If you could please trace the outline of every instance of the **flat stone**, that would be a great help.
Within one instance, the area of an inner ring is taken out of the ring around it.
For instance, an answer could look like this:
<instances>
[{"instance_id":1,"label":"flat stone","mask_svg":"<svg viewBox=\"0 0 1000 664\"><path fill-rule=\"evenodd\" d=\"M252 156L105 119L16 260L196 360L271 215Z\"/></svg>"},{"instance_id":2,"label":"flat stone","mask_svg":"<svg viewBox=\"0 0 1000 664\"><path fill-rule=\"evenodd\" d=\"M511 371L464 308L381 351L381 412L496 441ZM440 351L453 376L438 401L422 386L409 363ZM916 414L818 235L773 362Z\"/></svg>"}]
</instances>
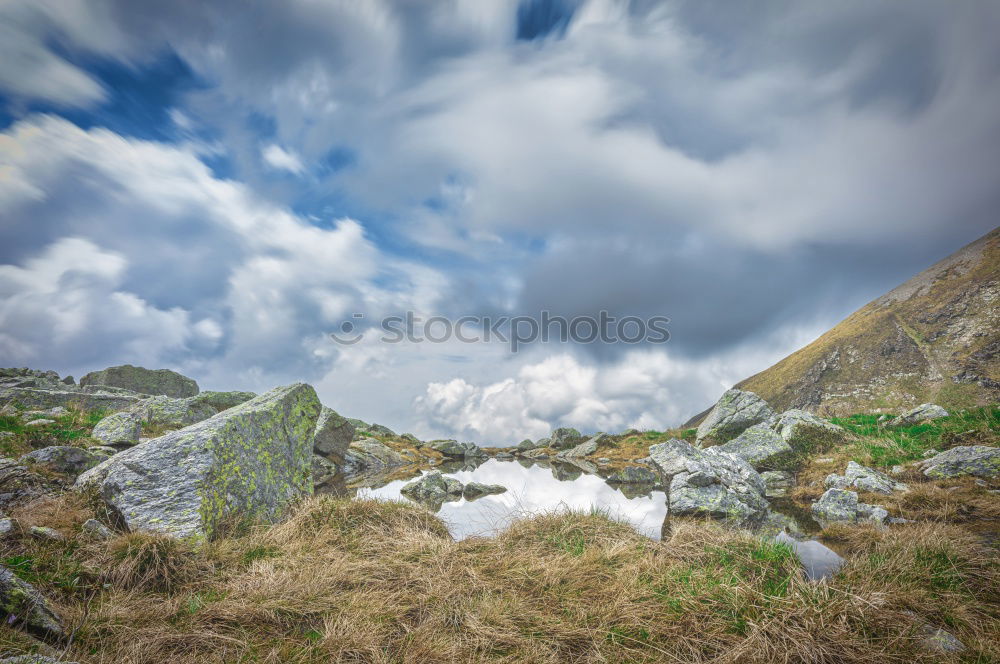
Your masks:
<instances>
[{"instance_id":1,"label":"flat stone","mask_svg":"<svg viewBox=\"0 0 1000 664\"><path fill-rule=\"evenodd\" d=\"M1000 448L987 446L959 446L939 453L919 464L925 476L937 479L969 475L988 479L1000 476Z\"/></svg>"}]
</instances>

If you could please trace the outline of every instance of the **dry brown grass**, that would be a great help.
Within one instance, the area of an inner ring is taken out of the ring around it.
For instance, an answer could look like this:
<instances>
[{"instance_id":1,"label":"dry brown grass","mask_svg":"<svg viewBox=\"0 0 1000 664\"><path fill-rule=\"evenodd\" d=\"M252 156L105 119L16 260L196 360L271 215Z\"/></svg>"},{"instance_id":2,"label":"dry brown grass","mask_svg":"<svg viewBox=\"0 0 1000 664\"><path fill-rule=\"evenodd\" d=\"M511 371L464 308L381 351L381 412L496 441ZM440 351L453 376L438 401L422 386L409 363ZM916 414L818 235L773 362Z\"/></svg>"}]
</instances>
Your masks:
<instances>
[{"instance_id":1,"label":"dry brown grass","mask_svg":"<svg viewBox=\"0 0 1000 664\"><path fill-rule=\"evenodd\" d=\"M1000 657L1000 587L995 556L953 527L916 525L884 532L863 528L844 535L858 552L840 575L827 583L806 582L788 548L713 524L679 523L667 543L652 542L626 525L597 514L547 514L519 521L495 538L452 541L440 520L417 506L316 497L301 504L285 522L195 548L157 535L123 535L103 543L83 536L78 525L91 514L80 498L64 497L20 515L56 527L69 537L64 543L41 543L21 536L3 544L4 556L34 557L28 576L56 600L76 633L66 658L88 664L267 662L271 663L372 662L803 662L855 663L943 661L919 648L911 610L924 620L951 630L970 646L971 662ZM0 649L23 652L27 641L8 627L0 627ZM73 561L76 583L66 583L67 561Z\"/></svg>"}]
</instances>

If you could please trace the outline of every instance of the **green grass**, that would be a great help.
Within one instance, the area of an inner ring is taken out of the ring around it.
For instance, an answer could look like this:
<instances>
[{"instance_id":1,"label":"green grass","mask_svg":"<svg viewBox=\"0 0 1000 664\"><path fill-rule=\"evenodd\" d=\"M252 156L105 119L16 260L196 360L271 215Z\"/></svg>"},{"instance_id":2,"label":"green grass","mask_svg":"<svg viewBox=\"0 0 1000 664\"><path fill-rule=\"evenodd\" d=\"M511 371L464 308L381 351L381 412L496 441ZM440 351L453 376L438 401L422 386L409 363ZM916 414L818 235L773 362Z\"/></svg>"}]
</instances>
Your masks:
<instances>
[{"instance_id":1,"label":"green grass","mask_svg":"<svg viewBox=\"0 0 1000 664\"><path fill-rule=\"evenodd\" d=\"M8 432L15 435L0 437L0 455L16 458L34 449L56 445L84 446L89 440L93 427L108 414L103 410L84 411L71 408L66 414L53 417L38 415L30 419L53 419L54 423L35 427L26 426L27 422L22 417L23 408L17 414L0 416L0 432Z\"/></svg>"},{"instance_id":2,"label":"green grass","mask_svg":"<svg viewBox=\"0 0 1000 664\"><path fill-rule=\"evenodd\" d=\"M926 451L933 450L941 451L960 445L997 445L1000 440L1000 406L975 408L954 413L949 416L907 427L888 427L878 423L879 415L867 414L857 414L831 420L859 437L853 445L856 459L861 464L886 467L921 459Z\"/></svg>"}]
</instances>

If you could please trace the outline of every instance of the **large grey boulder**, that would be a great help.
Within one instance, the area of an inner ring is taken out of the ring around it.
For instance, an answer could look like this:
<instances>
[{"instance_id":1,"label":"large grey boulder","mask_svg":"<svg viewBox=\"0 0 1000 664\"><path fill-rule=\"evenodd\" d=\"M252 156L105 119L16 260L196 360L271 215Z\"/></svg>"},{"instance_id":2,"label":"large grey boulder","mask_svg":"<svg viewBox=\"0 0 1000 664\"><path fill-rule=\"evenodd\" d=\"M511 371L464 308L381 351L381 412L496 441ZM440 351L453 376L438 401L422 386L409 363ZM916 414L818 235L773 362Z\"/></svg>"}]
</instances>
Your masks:
<instances>
[{"instance_id":1,"label":"large grey boulder","mask_svg":"<svg viewBox=\"0 0 1000 664\"><path fill-rule=\"evenodd\" d=\"M734 454L744 459L756 469L779 469L790 465L793 458L793 451L790 445L775 431L766 422L753 425L745 430L735 438L715 448L719 451Z\"/></svg>"},{"instance_id":2,"label":"large grey boulder","mask_svg":"<svg viewBox=\"0 0 1000 664\"><path fill-rule=\"evenodd\" d=\"M582 443L572 448L561 451L556 456L566 458L574 458L585 457L596 453L600 445L607 442L608 436L604 433L599 433Z\"/></svg>"},{"instance_id":3,"label":"large grey boulder","mask_svg":"<svg viewBox=\"0 0 1000 664\"><path fill-rule=\"evenodd\" d=\"M986 479L1000 476L1000 448L987 446L959 446L939 453L919 463L919 467L927 477L939 479L969 475Z\"/></svg>"},{"instance_id":4,"label":"large grey boulder","mask_svg":"<svg viewBox=\"0 0 1000 664\"><path fill-rule=\"evenodd\" d=\"M766 421L775 414L766 401L754 393L733 388L726 391L698 427L695 440L699 446L704 442L724 443L734 438L751 426Z\"/></svg>"},{"instance_id":5,"label":"large grey boulder","mask_svg":"<svg viewBox=\"0 0 1000 664\"><path fill-rule=\"evenodd\" d=\"M107 446L133 446L138 444L141 435L142 419L138 413L130 411L122 411L108 416L99 421L92 430L91 436Z\"/></svg>"},{"instance_id":6,"label":"large grey boulder","mask_svg":"<svg viewBox=\"0 0 1000 664\"><path fill-rule=\"evenodd\" d=\"M755 522L766 516L769 508L765 495L766 487L760 475L741 457L714 449L701 450L682 440L672 439L667 442L650 447L650 456L654 465L662 475L668 496L669 512L674 515L699 515L742 522Z\"/></svg>"},{"instance_id":7,"label":"large grey boulder","mask_svg":"<svg viewBox=\"0 0 1000 664\"><path fill-rule=\"evenodd\" d=\"M907 491L908 487L885 474L852 461L849 461L844 475L831 474L826 477L824 483L826 488L846 489L852 487L860 491L864 491L890 495L895 491Z\"/></svg>"},{"instance_id":8,"label":"large grey boulder","mask_svg":"<svg viewBox=\"0 0 1000 664\"><path fill-rule=\"evenodd\" d=\"M849 433L841 427L815 415L799 409L791 409L780 414L774 422L773 428L787 445L795 452L804 453L827 449L845 442Z\"/></svg>"},{"instance_id":9,"label":"large grey boulder","mask_svg":"<svg viewBox=\"0 0 1000 664\"><path fill-rule=\"evenodd\" d=\"M185 398L176 398L160 395L145 398L129 410L139 416L142 421L155 425L179 428L200 422L228 409L257 397L253 392L219 392L212 391Z\"/></svg>"},{"instance_id":10,"label":"large grey boulder","mask_svg":"<svg viewBox=\"0 0 1000 664\"><path fill-rule=\"evenodd\" d=\"M29 632L38 637L54 640L62 639L65 634L61 619L52 608L44 596L31 585L18 577L6 567L0 566L0 614L7 617L8 624L20 624Z\"/></svg>"},{"instance_id":11,"label":"large grey boulder","mask_svg":"<svg viewBox=\"0 0 1000 664\"><path fill-rule=\"evenodd\" d=\"M141 394L160 395L178 398L189 397L198 394L199 388L195 381L176 372L165 369L151 370L126 364L88 373L80 379L80 386L107 386L120 388Z\"/></svg>"},{"instance_id":12,"label":"large grey boulder","mask_svg":"<svg viewBox=\"0 0 1000 664\"><path fill-rule=\"evenodd\" d=\"M314 431L321 407L313 387L300 383L277 388L208 419L119 453L78 478L78 487L94 487L102 500L129 530L151 530L179 537L211 538L218 526L230 519L272 521L280 516L290 500L312 493L311 463Z\"/></svg>"},{"instance_id":13,"label":"large grey boulder","mask_svg":"<svg viewBox=\"0 0 1000 664\"><path fill-rule=\"evenodd\" d=\"M366 471L373 472L408 464L407 459L378 440L373 438L367 438L360 440L352 441L345 454L344 471L352 474Z\"/></svg>"},{"instance_id":14,"label":"large grey boulder","mask_svg":"<svg viewBox=\"0 0 1000 664\"><path fill-rule=\"evenodd\" d=\"M81 448L69 446L51 446L30 452L20 457L19 461L24 464L29 465L35 464L44 466L55 472L75 477L99 464L103 460L102 456Z\"/></svg>"},{"instance_id":15,"label":"large grey boulder","mask_svg":"<svg viewBox=\"0 0 1000 664\"><path fill-rule=\"evenodd\" d=\"M583 438L582 434L574 428L566 427L561 427L554 430L548 440L548 446L554 449L559 450L571 448L576 446L582 442Z\"/></svg>"},{"instance_id":16,"label":"large grey boulder","mask_svg":"<svg viewBox=\"0 0 1000 664\"><path fill-rule=\"evenodd\" d=\"M892 420L887 425L891 427L910 426L917 424L926 420L946 417L950 414L942 407L932 403L924 403L906 412Z\"/></svg>"},{"instance_id":17,"label":"large grey boulder","mask_svg":"<svg viewBox=\"0 0 1000 664\"><path fill-rule=\"evenodd\" d=\"M324 406L318 419L314 439L314 452L325 457L338 464L344 464L344 456L354 436L355 430L353 425L345 418L332 409Z\"/></svg>"}]
</instances>

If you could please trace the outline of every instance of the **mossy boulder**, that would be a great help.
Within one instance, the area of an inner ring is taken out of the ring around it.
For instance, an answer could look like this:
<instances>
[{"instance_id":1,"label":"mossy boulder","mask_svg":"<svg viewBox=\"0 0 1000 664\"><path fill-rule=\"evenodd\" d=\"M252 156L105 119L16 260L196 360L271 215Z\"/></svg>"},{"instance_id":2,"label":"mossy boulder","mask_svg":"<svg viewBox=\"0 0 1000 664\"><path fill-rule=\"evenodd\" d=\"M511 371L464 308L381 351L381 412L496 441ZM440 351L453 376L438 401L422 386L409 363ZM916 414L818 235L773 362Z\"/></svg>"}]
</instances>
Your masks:
<instances>
[{"instance_id":1,"label":"mossy boulder","mask_svg":"<svg viewBox=\"0 0 1000 664\"><path fill-rule=\"evenodd\" d=\"M735 454L743 458L756 469L782 470L791 465L793 458L793 451L791 446L775 431L766 423L760 423L750 427L735 438L724 444L713 448L719 451Z\"/></svg>"},{"instance_id":2,"label":"mossy boulder","mask_svg":"<svg viewBox=\"0 0 1000 664\"><path fill-rule=\"evenodd\" d=\"M559 450L572 448L583 442L583 436L577 429L568 427L561 427L554 430L548 439L548 447Z\"/></svg>"},{"instance_id":3,"label":"mossy boulder","mask_svg":"<svg viewBox=\"0 0 1000 664\"><path fill-rule=\"evenodd\" d=\"M210 538L221 524L231 520L274 521L292 499L312 493L312 460L313 438L321 407L313 387L301 383L280 387L198 423L122 452L79 477L78 487L93 487L109 509L127 529L160 532L179 537Z\"/></svg>"},{"instance_id":4,"label":"mossy boulder","mask_svg":"<svg viewBox=\"0 0 1000 664\"><path fill-rule=\"evenodd\" d=\"M706 442L723 443L736 437L751 426L766 421L775 414L764 399L753 393L737 389L729 389L718 401L698 427L696 434L697 445L701 445Z\"/></svg>"},{"instance_id":5,"label":"mossy boulder","mask_svg":"<svg viewBox=\"0 0 1000 664\"><path fill-rule=\"evenodd\" d=\"M31 585L18 577L6 567L0 566L0 615L7 617L8 624L20 624L30 633L39 637L52 640L62 639L65 634L61 619L52 608L44 596Z\"/></svg>"},{"instance_id":6,"label":"mossy boulder","mask_svg":"<svg viewBox=\"0 0 1000 664\"><path fill-rule=\"evenodd\" d=\"M959 446L940 453L922 462L920 466L926 476L934 479L948 478L969 475L986 479L1000 477L1000 448L985 446Z\"/></svg>"},{"instance_id":7,"label":"mossy boulder","mask_svg":"<svg viewBox=\"0 0 1000 664\"><path fill-rule=\"evenodd\" d=\"M151 370L126 364L88 373L79 380L82 387L95 385L121 388L141 394L160 395L180 398L193 396L199 394L199 387L194 380L168 369Z\"/></svg>"},{"instance_id":8,"label":"mossy boulder","mask_svg":"<svg viewBox=\"0 0 1000 664\"><path fill-rule=\"evenodd\" d=\"M110 414L98 422L92 430L91 436L107 446L133 446L138 444L141 433L142 419L138 413L127 411Z\"/></svg>"}]
</instances>

